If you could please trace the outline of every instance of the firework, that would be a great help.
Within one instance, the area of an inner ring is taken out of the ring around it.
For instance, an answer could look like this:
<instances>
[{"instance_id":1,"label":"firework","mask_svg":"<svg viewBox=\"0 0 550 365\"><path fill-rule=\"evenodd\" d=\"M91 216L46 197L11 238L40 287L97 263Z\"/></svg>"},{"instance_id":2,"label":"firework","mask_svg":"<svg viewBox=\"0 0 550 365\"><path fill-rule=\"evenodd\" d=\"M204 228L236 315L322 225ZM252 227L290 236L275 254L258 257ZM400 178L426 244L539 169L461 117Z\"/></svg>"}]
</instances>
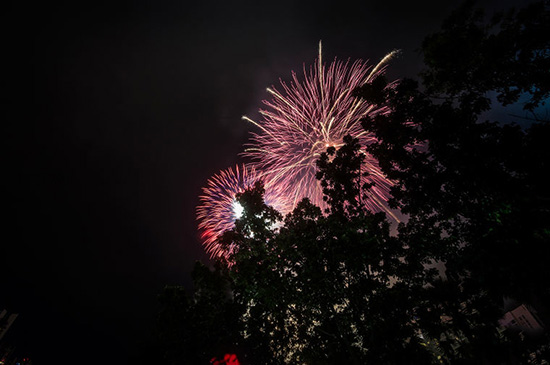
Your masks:
<instances>
[{"instance_id":1,"label":"firework","mask_svg":"<svg viewBox=\"0 0 550 365\"><path fill-rule=\"evenodd\" d=\"M355 89L371 81L384 72L386 63L396 52L390 53L375 66L368 66L366 62L358 61L353 63L336 61L327 66L322 61L321 43L319 46L319 55L313 66L307 70L304 64L304 76L302 80L292 71L292 82L288 84L281 80L279 89L272 87L267 89L273 98L263 102L268 107L260 112L262 118L258 123L245 116L243 118L258 127L260 131L252 134L251 140L243 154L253 160L257 170L262 172L267 187L277 186L292 206L305 197L320 206L324 206L322 188L316 178L316 162L320 155L329 146L340 147L343 143L343 137L348 134L358 139L363 149L375 140L374 135L364 130L361 125L362 118L388 112L387 107L376 107L351 95ZM368 192L367 207L373 211L385 211L393 216L386 203L392 183L382 173L376 160L365 151L366 159L361 171L370 173L362 182L375 184Z\"/></svg>"},{"instance_id":2,"label":"firework","mask_svg":"<svg viewBox=\"0 0 550 365\"><path fill-rule=\"evenodd\" d=\"M236 195L253 186L261 177L254 168L244 165L237 165L234 169L230 168L221 171L209 179L206 187L203 188L203 193L199 198L201 203L197 208L197 216L201 239L206 250L212 257L227 257L231 252L232 248L224 248L220 246L218 239L224 232L233 228L235 220L241 216L243 209L236 200ZM283 203L284 199L279 199L279 192L275 189L271 188L266 190L264 197L266 204L271 206L280 211L287 211Z\"/></svg>"}]
</instances>

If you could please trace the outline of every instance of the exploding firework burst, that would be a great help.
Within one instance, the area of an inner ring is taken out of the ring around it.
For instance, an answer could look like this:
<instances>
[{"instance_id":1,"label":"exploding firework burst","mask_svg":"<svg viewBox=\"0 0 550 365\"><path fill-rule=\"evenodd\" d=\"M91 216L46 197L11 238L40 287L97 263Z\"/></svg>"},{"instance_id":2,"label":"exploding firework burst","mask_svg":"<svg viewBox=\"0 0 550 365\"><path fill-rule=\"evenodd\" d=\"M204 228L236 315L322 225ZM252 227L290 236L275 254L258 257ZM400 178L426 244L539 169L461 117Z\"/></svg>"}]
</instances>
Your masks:
<instances>
[{"instance_id":1,"label":"exploding firework burst","mask_svg":"<svg viewBox=\"0 0 550 365\"><path fill-rule=\"evenodd\" d=\"M265 202L285 214L299 201L306 197L319 206L324 206L322 188L315 177L317 158L330 146L338 147L342 145L344 136L348 134L358 139L363 148L375 141L375 137L362 128L361 121L366 116L372 117L389 111L386 107L376 107L351 95L355 89L371 81L384 72L385 64L396 52L392 52L373 67L359 60L353 63L336 61L327 66L322 61L321 43L319 46L319 57L307 72L304 65L304 77L301 81L293 71L291 84L281 81L281 89L267 88L273 98L265 103L267 110L259 110L263 118L258 123L247 117L242 118L257 126L261 132L253 133L244 155L253 159L254 166L238 166L221 171L209 180L200 197L200 205L196 208L203 245L211 257L228 257L233 249L220 247L218 240L222 233L233 228L242 211L235 198L237 194L247 189L260 179L265 183ZM376 160L365 151L366 158L362 171L370 174L362 179L364 183L373 183L366 205L371 211L385 211L395 218L386 205L392 183L382 173Z\"/></svg>"},{"instance_id":2,"label":"exploding firework burst","mask_svg":"<svg viewBox=\"0 0 550 365\"><path fill-rule=\"evenodd\" d=\"M201 203L197 208L197 218L201 237L204 247L211 257L227 257L231 252L231 248L227 249L220 246L218 239L224 232L233 228L235 220L241 216L243 207L236 201L236 195L253 186L261 177L254 168L244 165L240 166L236 165L235 169L230 168L221 171L209 179L206 187L203 188L203 193L199 198ZM276 189L271 188L266 190L264 197L266 204L272 206L279 211L286 211L283 200L279 198L280 194Z\"/></svg>"},{"instance_id":3,"label":"exploding firework burst","mask_svg":"<svg viewBox=\"0 0 550 365\"><path fill-rule=\"evenodd\" d=\"M327 66L322 61L321 43L319 46L319 57L307 71L304 64L304 78L300 79L293 71L291 84L280 81L280 89L273 87L266 89L272 95L272 99L264 102L268 109L260 110L262 118L258 123L245 116L243 118L258 127L261 131L252 134L251 140L243 155L252 158L257 170L261 172L267 188L277 186L293 206L306 196L318 206L324 206L322 188L316 178L316 161L328 146L340 147L343 143L343 137L348 134L358 139L363 149L375 140L374 134L364 131L361 125L362 118L388 112L387 107L376 107L351 95L355 89L371 81L384 72L385 64L397 51L390 53L375 66L368 66L365 62L357 61L353 63L336 61ZM371 211L385 211L393 216L386 204L392 183L382 173L375 158L366 152L365 164L362 169L370 174L363 178L365 183L374 183L373 187L368 191L369 197L365 203Z\"/></svg>"}]
</instances>

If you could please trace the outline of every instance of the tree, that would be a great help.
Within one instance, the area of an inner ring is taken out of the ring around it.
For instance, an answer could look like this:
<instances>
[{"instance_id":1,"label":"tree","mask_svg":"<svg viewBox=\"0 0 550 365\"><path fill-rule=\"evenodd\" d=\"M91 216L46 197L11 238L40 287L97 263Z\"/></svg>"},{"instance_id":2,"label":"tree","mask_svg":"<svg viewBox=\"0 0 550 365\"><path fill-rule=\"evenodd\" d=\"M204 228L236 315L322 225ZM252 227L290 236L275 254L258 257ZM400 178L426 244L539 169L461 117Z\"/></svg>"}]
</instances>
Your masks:
<instances>
[{"instance_id":1,"label":"tree","mask_svg":"<svg viewBox=\"0 0 550 365\"><path fill-rule=\"evenodd\" d=\"M404 246L390 234L390 226L383 213L372 214L362 204L361 194L365 194L368 187L359 187L360 167L364 157L357 140L346 137L344 146L337 150L331 148L320 158L318 177L321 181L328 205L326 214L307 200L303 200L281 223L281 217L263 202L261 184L237 197L244 209L244 214L236 223L235 228L222 238L224 245L237 248L230 258L230 276L233 281L234 300L240 308L245 308L242 318L244 337L256 363L304 363L327 364L342 363L361 364L368 360L392 364L416 360L424 362L431 356L422 345L414 318L414 289L421 289L404 273L411 270L403 265Z\"/></svg>"},{"instance_id":2,"label":"tree","mask_svg":"<svg viewBox=\"0 0 550 365\"><path fill-rule=\"evenodd\" d=\"M550 136L550 124L533 113L533 123L525 130L514 124L484 121L482 115L491 108L490 92L496 92L498 104L507 105L519 100L520 96L527 99L523 109L532 111L543 105L549 94L550 46L549 11L542 3L533 4L520 11L497 15L490 23L484 23L482 13L467 2L446 21L441 31L425 39L422 48L427 68L421 76L421 86L414 80L403 80L394 89L380 80L357 91L358 95L373 101L386 100L392 112L364 121L364 127L377 135L378 141L367 149L379 160L382 169L395 183L391 205L409 216L409 220L400 225L398 238L409 248L414 260L444 262L448 281L443 281L425 276L435 298L427 304L424 323L425 333L440 341L448 359L484 359L493 363L503 356L522 356L502 351L503 337L496 334L494 324L502 313L502 297L509 297L550 309L550 286L546 278L550 277L550 198L544 173L549 170L550 154L546 142ZM453 341L449 331L460 332L462 340ZM446 318L437 325L437 317Z\"/></svg>"},{"instance_id":3,"label":"tree","mask_svg":"<svg viewBox=\"0 0 550 365\"><path fill-rule=\"evenodd\" d=\"M518 11L512 9L508 11L495 14L489 22L485 22L484 11L474 8L474 1L469 0L452 14L444 23L441 31L427 37L423 42L422 51L427 68L422 76L429 93L444 93L450 96L455 96L464 101L466 105L473 104L475 100L483 103L488 91L497 92L497 100L506 106L518 101L521 95L529 94L529 98L525 102L525 109L533 111L540 103L544 104L550 90L550 58L548 53L550 26L550 16L547 3L540 2L532 3Z\"/></svg>"},{"instance_id":4,"label":"tree","mask_svg":"<svg viewBox=\"0 0 550 365\"><path fill-rule=\"evenodd\" d=\"M213 357L233 352L239 343L235 339L239 337L239 311L235 308L231 295L229 281L220 265L216 265L213 271L201 263L197 262L192 273L195 288L193 296L188 296L183 287L177 286L167 286L159 297L162 308L157 323L157 331L163 354L162 364L207 364Z\"/></svg>"}]
</instances>

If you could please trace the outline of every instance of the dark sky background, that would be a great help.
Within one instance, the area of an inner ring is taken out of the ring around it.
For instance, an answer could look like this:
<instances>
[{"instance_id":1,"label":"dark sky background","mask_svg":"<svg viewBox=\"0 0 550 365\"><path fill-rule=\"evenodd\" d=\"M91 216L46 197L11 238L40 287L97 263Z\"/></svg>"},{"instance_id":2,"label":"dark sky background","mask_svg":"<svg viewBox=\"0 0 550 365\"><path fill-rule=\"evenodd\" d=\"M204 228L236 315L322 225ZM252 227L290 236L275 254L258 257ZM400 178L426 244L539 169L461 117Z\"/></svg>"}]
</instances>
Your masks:
<instances>
[{"instance_id":1,"label":"dark sky background","mask_svg":"<svg viewBox=\"0 0 550 365\"><path fill-rule=\"evenodd\" d=\"M42 3L20 2L2 9L2 123L4 140L3 184L4 232L0 246L0 307L21 314L8 334L21 353L30 356L36 364L125 364L139 353L139 344L148 341L158 309L157 296L165 284L181 284L191 289L190 272L195 260L208 260L198 240L195 212L200 190L210 176L224 168L234 166L251 127L239 118L244 114L255 118L262 99L269 97L264 89L315 60L318 42L322 38L325 60L363 58L375 62L393 49L403 49L402 56L390 65L390 78L413 77L421 66L421 57L415 52L424 36L438 29L442 21L460 1L337 1L219 2L149 1L139 0L122 2L75 1ZM487 0L480 3L491 8L524 3L520 0L507 2Z\"/></svg>"}]
</instances>

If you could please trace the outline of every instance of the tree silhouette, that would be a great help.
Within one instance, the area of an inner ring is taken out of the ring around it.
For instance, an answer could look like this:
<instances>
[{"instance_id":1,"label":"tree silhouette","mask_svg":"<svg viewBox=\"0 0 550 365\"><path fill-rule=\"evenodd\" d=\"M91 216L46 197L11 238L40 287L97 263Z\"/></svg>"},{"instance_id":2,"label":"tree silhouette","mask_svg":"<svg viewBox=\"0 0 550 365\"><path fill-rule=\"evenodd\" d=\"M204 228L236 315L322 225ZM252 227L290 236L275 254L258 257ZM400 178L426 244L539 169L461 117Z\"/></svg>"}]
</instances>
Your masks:
<instances>
[{"instance_id":1,"label":"tree silhouette","mask_svg":"<svg viewBox=\"0 0 550 365\"><path fill-rule=\"evenodd\" d=\"M264 363L301 363L329 364L340 363L361 364L367 361L382 361L386 363L401 363L416 359L420 361L428 359L430 355L421 344L422 340L416 335L418 328L414 320L414 289L421 289L409 276L402 259L406 251L401 243L390 235L390 226L383 213L372 214L361 204L360 193L368 193L368 187L362 188L358 185L361 163L364 156L357 141L348 136L339 150L331 149L319 159L319 175L328 205L327 214L323 215L319 208L304 199L281 223L279 215L263 203L261 184L237 197L245 212L237 222L234 229L222 238L223 243L237 248L231 258L230 276L233 280L234 299L239 307L246 309L242 319L245 338L256 359Z\"/></svg>"},{"instance_id":2,"label":"tree silhouette","mask_svg":"<svg viewBox=\"0 0 550 365\"><path fill-rule=\"evenodd\" d=\"M379 159L382 170L396 182L391 205L408 215L408 220L400 226L398 237L420 261L444 262L447 281L427 281L435 297L427 305L425 332L439 341L448 359L483 359L490 362L502 361L501 357L520 356L503 350L504 337L497 334L494 324L502 314L502 299L507 297L536 305L544 311L550 304L549 266L550 250L550 197L544 175L549 166L550 154L545 142L550 136L550 125L534 114L533 123L524 130L516 124L484 120L492 104L489 93L494 91L497 96L496 108L518 101L521 95L526 101L523 109L532 111L543 105L549 95L550 45L548 8L541 3L531 5L521 11L498 15L485 24L481 13L468 2L449 18L440 32L426 38L422 47L427 70L422 73L421 84L413 80L403 80L396 88L387 88L384 79L357 91L358 95L373 101L384 100L390 107L391 113L364 121L364 128L377 134L378 140L367 149ZM438 316L447 319L433 328ZM450 329L461 336L449 335Z\"/></svg>"}]
</instances>

